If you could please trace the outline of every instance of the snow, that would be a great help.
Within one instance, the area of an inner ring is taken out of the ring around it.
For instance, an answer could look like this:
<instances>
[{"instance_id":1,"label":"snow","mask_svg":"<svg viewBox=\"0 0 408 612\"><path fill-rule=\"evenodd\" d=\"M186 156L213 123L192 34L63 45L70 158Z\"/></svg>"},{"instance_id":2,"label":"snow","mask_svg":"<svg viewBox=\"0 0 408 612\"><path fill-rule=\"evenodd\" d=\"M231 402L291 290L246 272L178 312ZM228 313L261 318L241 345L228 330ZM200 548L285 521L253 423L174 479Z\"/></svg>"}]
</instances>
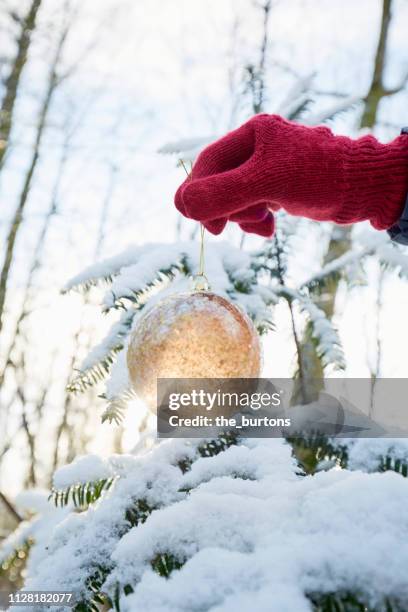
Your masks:
<instances>
[{"instance_id":1,"label":"snow","mask_svg":"<svg viewBox=\"0 0 408 612\"><path fill-rule=\"evenodd\" d=\"M403 438L399 439L377 438L378 439L368 438L360 438L362 439L339 440L339 443L347 448L348 458L348 468L352 470L361 470L372 472L379 470L382 460L386 457L393 459L397 459L408 463L408 440Z\"/></svg>"},{"instance_id":2,"label":"snow","mask_svg":"<svg viewBox=\"0 0 408 612\"><path fill-rule=\"evenodd\" d=\"M339 337L330 320L325 316L324 312L309 300L301 300L302 306L307 311L312 323L312 336L318 340L318 350L322 356L322 361L323 365L335 364L339 368L344 367L344 357Z\"/></svg>"},{"instance_id":3,"label":"snow","mask_svg":"<svg viewBox=\"0 0 408 612\"><path fill-rule=\"evenodd\" d=\"M128 334L132 321L136 314L136 310L130 310L123 313L118 321L113 324L102 342L93 348L83 361L80 367L81 373L91 369L98 364L104 359L111 354L111 352L123 343L123 340Z\"/></svg>"},{"instance_id":4,"label":"snow","mask_svg":"<svg viewBox=\"0 0 408 612\"><path fill-rule=\"evenodd\" d=\"M108 259L90 267L67 283L66 290L77 287L84 283L114 276L113 281L104 299L106 309L112 308L117 301L124 298L132 299L149 285L159 278L160 270L168 269L179 264L182 257L186 257L192 275L197 274L199 265L199 246L197 242L191 241L172 244L149 244L142 247L136 247L128 248L123 254ZM231 281L255 283L255 274L251 267L251 254L247 253L224 242L206 244L205 251L205 268L213 290L222 294L232 290Z\"/></svg>"},{"instance_id":5,"label":"snow","mask_svg":"<svg viewBox=\"0 0 408 612\"><path fill-rule=\"evenodd\" d=\"M126 518L126 510L132 507L135 501L143 498L153 506L168 504L184 496L178 490L182 474L178 468L168 462L193 455L195 446L183 441L182 445L174 444L167 453L168 445L164 444L154 453L136 458L128 455L123 457L115 455L110 461L111 466L121 477L99 502L80 514L72 513L52 531L48 531L47 551L29 567L26 589L53 590L57 584L59 590L74 590L79 593L84 592L86 579L101 567L108 567L112 565L111 554L117 542L130 526Z\"/></svg>"},{"instance_id":6,"label":"snow","mask_svg":"<svg viewBox=\"0 0 408 612\"><path fill-rule=\"evenodd\" d=\"M27 489L29 490L22 491L17 495L14 501L18 511L22 515L28 514L29 515L36 513L41 513L48 509L48 503L49 491L42 489Z\"/></svg>"},{"instance_id":7,"label":"snow","mask_svg":"<svg viewBox=\"0 0 408 612\"><path fill-rule=\"evenodd\" d=\"M305 477L297 476L290 446L282 440L251 439L211 457L201 457L197 451L200 440L168 440L141 456L113 456L108 465L121 476L103 498L83 513L70 515L49 531L48 550L36 555L36 565L30 563L26 589L73 589L84 593L86 579L100 566L110 571L104 588L111 593L117 581L122 585L131 584L135 592L120 599L121 610L132 612L197 612L204 610L228 612L252 609L271 612L311 610L307 594L351 591L360 595L371 606L379 606L385 597L398 598L406 606L408 599L406 568L408 561L408 517L405 511L408 489L408 480L393 472L373 473L335 469ZM185 564L165 579L153 571L151 563L155 555L169 553ZM126 510L138 499L144 499L154 510L143 524L131 528L125 517ZM190 471L183 473L176 464L187 459L193 461Z\"/></svg>"},{"instance_id":8,"label":"snow","mask_svg":"<svg viewBox=\"0 0 408 612\"><path fill-rule=\"evenodd\" d=\"M273 579L269 585L259 581L260 565L268 560L253 555L211 547L198 552L183 568L180 572L176 572L166 581L152 571L146 571L142 582L137 588L137 592L129 597L125 604L124 610L135 612L138 609L151 612L162 612L166 611L191 612L206 610L213 612L234 612L252 610L270 612L274 610L281 612L309 612L310 608L303 595L300 586L290 583L279 584ZM237 585L242 586L238 590Z\"/></svg>"},{"instance_id":9,"label":"snow","mask_svg":"<svg viewBox=\"0 0 408 612\"><path fill-rule=\"evenodd\" d=\"M392 268L397 270L399 275L405 279L408 279L408 258L406 254L406 250L402 247L397 246L390 242L381 245L377 250L377 254L381 262L386 264Z\"/></svg>"},{"instance_id":10,"label":"snow","mask_svg":"<svg viewBox=\"0 0 408 612\"><path fill-rule=\"evenodd\" d=\"M168 245L158 244L154 248L150 245L149 251L134 264L122 268L120 272L115 278L110 289L104 297L104 305L108 309L120 300L126 298L131 299L145 289L147 285L152 283L159 278L160 271L179 265L182 258L186 258L188 264L191 269L192 275L198 273L199 263L199 248L196 242L179 243ZM241 251L232 249L224 243L217 243L206 249L206 274L211 280L212 289L224 295L231 285L227 271L231 273L234 269L231 265L231 249L238 258L238 264L242 265ZM224 268L224 257L227 252L229 256L229 269ZM185 287L191 287L191 283L187 284L183 278ZM170 292L176 292L173 288Z\"/></svg>"},{"instance_id":11,"label":"snow","mask_svg":"<svg viewBox=\"0 0 408 612\"><path fill-rule=\"evenodd\" d=\"M107 309L113 307L116 301L120 299L127 298L132 299L145 289L148 285L158 278L161 270L166 270L179 263L179 261L183 253L179 245L168 245L164 248L160 245L153 246L149 244L148 257L141 256L136 264L124 266L114 280L104 299L104 303Z\"/></svg>"},{"instance_id":12,"label":"snow","mask_svg":"<svg viewBox=\"0 0 408 612\"><path fill-rule=\"evenodd\" d=\"M407 533L408 520L400 515L408 492L408 481L393 473L371 475L356 473L334 471L290 482L265 479L256 482L244 481L240 492L236 492L235 479L223 478L222 487L201 486L186 499L152 515L145 524L131 531L120 541L114 554L117 565L112 577L127 581L138 581L134 594L122 600L124 610L179 610L230 610L239 602L236 610L243 610L241 597L255 595L261 609L281 612L280 602L270 598L276 588L288 607L294 596L302 603L297 609L309 609L304 593L348 590L362 593L372 605L378 605L384 596L399 596L407 602L408 594L404 565L408 562L408 544L401 546L401 533ZM188 562L169 581L154 579L147 563L156 553L167 551ZM387 551L399 549L399 553L384 567Z\"/></svg>"},{"instance_id":13,"label":"snow","mask_svg":"<svg viewBox=\"0 0 408 612\"><path fill-rule=\"evenodd\" d=\"M148 244L141 246L137 246L133 245L127 248L125 251L118 255L89 266L82 271L67 282L63 289L64 292L79 288L82 285L88 283L106 279L113 275L117 274L121 268L127 265L131 265L142 253L146 254L152 245Z\"/></svg>"},{"instance_id":14,"label":"snow","mask_svg":"<svg viewBox=\"0 0 408 612\"><path fill-rule=\"evenodd\" d=\"M35 541L35 545L31 548L28 568L36 566L37 559L43 559L46 555L46 545L55 527L69 514L71 509L69 506L64 508L56 508L52 502L45 503L44 495L38 491L27 491L20 494L16 500L16 504L19 509L29 508L32 513L36 504L38 508L38 513L31 518L21 522L15 531L10 534L6 539L1 542L0 551L0 565L12 555L17 550L24 546L27 542L31 540Z\"/></svg>"},{"instance_id":15,"label":"snow","mask_svg":"<svg viewBox=\"0 0 408 612\"><path fill-rule=\"evenodd\" d=\"M118 353L116 360L111 369L110 376L106 384L106 391L105 393L108 400L113 400L128 392L131 387L127 365L127 344L124 349Z\"/></svg>"},{"instance_id":16,"label":"snow","mask_svg":"<svg viewBox=\"0 0 408 612\"><path fill-rule=\"evenodd\" d=\"M183 482L183 487L192 488L218 477L232 476L250 480L256 480L268 476L279 475L279 479L285 472L288 479L294 479L294 465L288 459L287 452L282 452L282 444L262 444L258 442L252 447L244 445L233 446L219 455L213 457L197 459L193 464L191 470L184 475ZM280 470L276 469L279 465Z\"/></svg>"},{"instance_id":17,"label":"snow","mask_svg":"<svg viewBox=\"0 0 408 612\"><path fill-rule=\"evenodd\" d=\"M325 265L315 274L302 283L302 287L309 287L335 272L348 271L365 257L371 255L376 255L380 261L397 270L400 276L408 279L408 257L405 249L391 242L387 233L375 231L361 223L361 227L356 226L353 230L352 235L353 241L352 248L344 254Z\"/></svg>"},{"instance_id":18,"label":"snow","mask_svg":"<svg viewBox=\"0 0 408 612\"><path fill-rule=\"evenodd\" d=\"M373 250L373 248L368 246L366 249L362 250L361 249L348 251L344 254L333 260L329 263L322 267L318 273L314 274L304 282L302 283L302 287L308 287L330 275L336 272L340 272L349 266L353 265L357 261L358 261L365 255L370 254Z\"/></svg>"},{"instance_id":19,"label":"snow","mask_svg":"<svg viewBox=\"0 0 408 612\"><path fill-rule=\"evenodd\" d=\"M177 154L185 163L194 162L201 150L206 146L217 139L220 136L213 135L211 136L190 138L168 143L161 147L158 152L164 154Z\"/></svg>"},{"instance_id":20,"label":"snow","mask_svg":"<svg viewBox=\"0 0 408 612\"><path fill-rule=\"evenodd\" d=\"M109 463L105 461L97 455L86 455L79 456L70 464L63 466L56 470L53 477L53 484L55 489L64 489L77 484L82 484L112 477L113 473Z\"/></svg>"},{"instance_id":21,"label":"snow","mask_svg":"<svg viewBox=\"0 0 408 612\"><path fill-rule=\"evenodd\" d=\"M282 293L289 295L292 299L297 301L302 311L306 313L312 325L312 335L317 341L317 350L321 357L324 366L332 365L341 370L344 366L344 357L339 336L331 321L326 316L323 310L318 307L305 295L295 290L285 287L281 287Z\"/></svg>"}]
</instances>

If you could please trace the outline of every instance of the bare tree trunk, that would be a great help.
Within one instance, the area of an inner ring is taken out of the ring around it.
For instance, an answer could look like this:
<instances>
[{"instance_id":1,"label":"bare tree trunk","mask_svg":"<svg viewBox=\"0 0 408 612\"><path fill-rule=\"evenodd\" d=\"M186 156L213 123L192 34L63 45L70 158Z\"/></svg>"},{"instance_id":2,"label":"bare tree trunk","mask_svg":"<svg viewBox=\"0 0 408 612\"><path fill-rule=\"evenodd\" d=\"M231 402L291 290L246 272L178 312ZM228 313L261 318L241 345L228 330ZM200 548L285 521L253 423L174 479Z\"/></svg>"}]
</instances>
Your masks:
<instances>
[{"instance_id":1,"label":"bare tree trunk","mask_svg":"<svg viewBox=\"0 0 408 612\"><path fill-rule=\"evenodd\" d=\"M40 110L36 134L31 161L25 178L22 191L17 208L14 215L6 241L6 251L2 269L0 275L0 334L2 329L5 303L6 299L7 285L12 264L17 237L20 228L23 220L23 215L28 199L34 173L39 159L41 143L46 126L46 122L53 95L60 81L57 71L66 37L69 29L65 28L58 43L56 51L49 74L48 84L44 99Z\"/></svg>"},{"instance_id":2,"label":"bare tree trunk","mask_svg":"<svg viewBox=\"0 0 408 612\"><path fill-rule=\"evenodd\" d=\"M68 418L72 402L72 396L66 392L65 394L65 398L63 407L62 418L57 428L55 435L53 458L50 476L51 480L53 474L60 463L60 442L64 432L67 428L68 424ZM79 337L83 331L81 325L75 336L74 341L74 348L70 362L69 373L67 379L67 385L72 371L75 365L76 353L76 349L79 344Z\"/></svg>"},{"instance_id":3,"label":"bare tree trunk","mask_svg":"<svg viewBox=\"0 0 408 612\"><path fill-rule=\"evenodd\" d=\"M13 505L5 495L0 491L0 500L4 505L9 512L17 522L18 523L19 523L23 520L19 514Z\"/></svg>"},{"instance_id":4,"label":"bare tree trunk","mask_svg":"<svg viewBox=\"0 0 408 612\"><path fill-rule=\"evenodd\" d=\"M4 320L4 309L6 301L7 287L15 250L18 233L22 224L24 211L28 200L33 178L40 156L41 143L46 127L48 115L54 93L61 80L57 73L63 48L68 32L68 25L62 31L58 41L50 68L46 91L40 109L31 159L25 176L22 190L16 211L12 220L6 242L6 251L2 269L0 275L0 333ZM16 396L20 401L22 407L21 418L22 428L26 435L30 459L29 469L26 480L26 485L33 486L37 485L36 464L36 440L35 435L32 431L26 410L27 400L24 389L25 385L25 367L24 352L22 352L18 363L15 368L16 375L18 371L21 380L17 383ZM36 413L40 414L47 390L46 386L35 406ZM29 275L29 283L31 283L36 267L38 257L35 257ZM21 323L27 312L27 305L25 303L23 316L18 322L18 332L20 333Z\"/></svg>"},{"instance_id":5,"label":"bare tree trunk","mask_svg":"<svg viewBox=\"0 0 408 612\"><path fill-rule=\"evenodd\" d=\"M376 122L379 104L384 96L389 95L389 91L384 86L384 78L387 44L391 16L391 12L392 0L383 0L382 17L379 37L376 51L373 74L369 90L365 100L364 111L361 120L361 127L367 127L372 128Z\"/></svg>"},{"instance_id":6,"label":"bare tree trunk","mask_svg":"<svg viewBox=\"0 0 408 612\"><path fill-rule=\"evenodd\" d=\"M103 202L99 224L95 249L94 254L94 261L98 261L100 259L105 241L107 224L109 211L116 185L117 176L118 172L118 168L116 164L112 162L110 169L110 176L106 194Z\"/></svg>"},{"instance_id":7,"label":"bare tree trunk","mask_svg":"<svg viewBox=\"0 0 408 612\"><path fill-rule=\"evenodd\" d=\"M0 389L2 386L6 371L9 365L13 365L11 359L11 354L21 331L22 324L30 314L30 295L35 274L41 264L41 258L51 219L56 214L58 207L59 190L64 168L67 160L69 141L69 134L64 143L56 179L53 189L49 208L45 216L43 225L39 234L32 258L32 260L25 285L24 296L23 302L20 314L16 322L14 333L4 360L4 365L0 373Z\"/></svg>"},{"instance_id":8,"label":"bare tree trunk","mask_svg":"<svg viewBox=\"0 0 408 612\"><path fill-rule=\"evenodd\" d=\"M24 390L25 372L25 363L24 356L22 356L19 366L20 383L17 385L16 394L21 403L21 419L22 427L26 436L28 445L30 461L29 462L29 469L25 481L25 486L36 486L37 482L36 473L36 439L34 434L32 433L26 410L27 401Z\"/></svg>"},{"instance_id":9,"label":"bare tree trunk","mask_svg":"<svg viewBox=\"0 0 408 612\"><path fill-rule=\"evenodd\" d=\"M382 356L381 325L381 316L383 305L384 284L386 275L386 270L379 264L377 291L377 297L375 307L375 314L376 318L375 327L375 342L376 346L375 351L376 351L374 367L370 366L370 362L368 358L368 363L370 368L371 380L370 396L369 413L368 412L370 418L374 417L376 383L381 374Z\"/></svg>"},{"instance_id":10,"label":"bare tree trunk","mask_svg":"<svg viewBox=\"0 0 408 612\"><path fill-rule=\"evenodd\" d=\"M406 80L406 76L399 86L393 89L387 89L384 85L384 78L388 36L391 19L392 0L383 0L382 14L379 38L376 50L373 73L369 90L365 98L364 110L360 122L360 127L366 127L373 128L376 124L379 105L382 98L396 93L402 89ZM316 385L310 383L308 387L312 392L310 400L317 399L321 387L317 379L323 378L323 369L315 349L310 327L306 327L305 333L302 342L302 350L308 361L308 369L310 376L316 380ZM344 254L348 251L351 245L351 226L334 227L327 252L323 261L323 265ZM333 280L325 289L321 297L316 303L326 314L330 319L334 316L335 302L339 285L339 280Z\"/></svg>"},{"instance_id":11,"label":"bare tree trunk","mask_svg":"<svg viewBox=\"0 0 408 612\"><path fill-rule=\"evenodd\" d=\"M12 352L16 348L19 338L22 339L23 333L22 327L24 322L30 314L30 304L34 279L37 271L41 265L41 259L45 243L51 220L58 210L60 191L60 186L65 167L70 151L70 141L76 129L79 125L71 127L67 124L64 142L55 181L52 192L48 210L45 215L43 224L39 234L33 255L25 286L23 303L20 314L17 320L13 336L4 363L3 369L0 373L0 389L3 383L6 372L10 366L17 370L21 365L12 361ZM26 433L30 449L30 456L32 462L36 460L33 445L30 441L30 429L29 424L24 414L24 408L23 406L22 425ZM45 385L36 403L38 417L40 418L43 405L45 401L48 390L48 385ZM35 479L35 467L31 466L29 472L27 479L29 481ZM20 386L25 384L25 380L23 380ZM2 456L0 453L0 463Z\"/></svg>"},{"instance_id":12,"label":"bare tree trunk","mask_svg":"<svg viewBox=\"0 0 408 612\"><path fill-rule=\"evenodd\" d=\"M262 36L260 45L258 63L247 65L246 70L248 74L248 88L251 93L252 99L252 111L255 115L264 111L264 102L266 85L265 82L265 66L267 50L269 42L268 28L270 15L272 7L272 0L266 0L261 7L263 14ZM243 250L246 238L246 233L242 231L239 248Z\"/></svg>"},{"instance_id":13,"label":"bare tree trunk","mask_svg":"<svg viewBox=\"0 0 408 612\"><path fill-rule=\"evenodd\" d=\"M16 55L12 63L11 71L5 83L5 94L2 101L0 111L0 168L1 170L8 146L13 120L13 114L17 96L17 92L24 66L26 62L31 39L32 32L35 28L37 14L43 0L33 0L27 13L21 24L21 31L17 43L17 50Z\"/></svg>"},{"instance_id":14,"label":"bare tree trunk","mask_svg":"<svg viewBox=\"0 0 408 612\"><path fill-rule=\"evenodd\" d=\"M254 114L261 113L264 109L264 102L266 85L265 82L265 66L267 50L269 42L268 28L270 15L272 7L272 0L266 0L261 6L263 14L262 36L260 44L258 61L255 63L251 63L246 66L247 78L247 91L251 92L252 100L252 110Z\"/></svg>"},{"instance_id":15,"label":"bare tree trunk","mask_svg":"<svg viewBox=\"0 0 408 612\"><path fill-rule=\"evenodd\" d=\"M97 233L93 260L97 261L101 257L106 236L106 228L109 211L115 189L118 171L117 165L113 162L110 167L110 175L106 194L102 204L101 213ZM51 476L61 462L60 449L60 443L65 432L69 433L69 426L68 419L72 405L72 396L67 393L65 399L62 413L62 417L56 432ZM82 320L74 338L74 347L68 371L70 376L76 364L76 360L77 350L80 344L80 339L85 330ZM116 450L122 447L123 428L118 428L114 442ZM84 299L84 307L89 301L89 295L87 292ZM72 444L72 436L69 436L69 445ZM68 455L72 454L69 447L68 449Z\"/></svg>"},{"instance_id":16,"label":"bare tree trunk","mask_svg":"<svg viewBox=\"0 0 408 612\"><path fill-rule=\"evenodd\" d=\"M272 0L266 0L262 7L263 13L263 35L261 44L258 68L258 76L257 78L258 82L257 95L254 100L253 109L255 114L263 112L265 91L265 68L266 54L269 41L268 36L268 30L269 20L272 4Z\"/></svg>"}]
</instances>

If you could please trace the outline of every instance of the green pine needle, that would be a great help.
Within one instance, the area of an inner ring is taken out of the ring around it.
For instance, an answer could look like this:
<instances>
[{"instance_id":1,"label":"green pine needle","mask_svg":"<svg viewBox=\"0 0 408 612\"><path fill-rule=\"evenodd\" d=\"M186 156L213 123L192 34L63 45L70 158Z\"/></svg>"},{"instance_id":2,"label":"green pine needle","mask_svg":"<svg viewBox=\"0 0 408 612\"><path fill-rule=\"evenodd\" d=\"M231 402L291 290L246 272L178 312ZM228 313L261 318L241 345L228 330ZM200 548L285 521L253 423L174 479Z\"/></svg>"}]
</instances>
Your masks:
<instances>
[{"instance_id":1,"label":"green pine needle","mask_svg":"<svg viewBox=\"0 0 408 612\"><path fill-rule=\"evenodd\" d=\"M71 500L76 508L86 508L100 498L104 492L110 489L117 477L112 477L110 478L97 480L97 481L74 485L71 486L66 489L52 489L52 490L48 498L53 500L54 504L58 507L65 507Z\"/></svg>"}]
</instances>

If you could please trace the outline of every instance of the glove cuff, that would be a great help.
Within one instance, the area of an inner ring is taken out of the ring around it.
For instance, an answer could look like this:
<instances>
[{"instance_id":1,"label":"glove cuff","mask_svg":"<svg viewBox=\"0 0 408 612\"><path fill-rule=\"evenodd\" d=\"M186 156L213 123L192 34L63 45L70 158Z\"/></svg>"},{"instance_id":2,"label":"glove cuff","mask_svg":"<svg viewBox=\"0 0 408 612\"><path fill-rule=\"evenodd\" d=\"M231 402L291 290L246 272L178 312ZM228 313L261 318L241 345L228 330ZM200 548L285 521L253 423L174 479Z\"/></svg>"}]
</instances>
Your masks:
<instances>
[{"instance_id":1,"label":"glove cuff","mask_svg":"<svg viewBox=\"0 0 408 612\"><path fill-rule=\"evenodd\" d=\"M272 115L258 115L252 120L257 130L259 143L267 147L261 157L272 161L268 173L260 164L256 184L261 187L267 182L266 188L288 212L317 220L332 221L341 224L349 224L368 219L376 229L383 230L392 226L401 216L408 189L408 135L404 134L387 144L381 144L372 134L356 139L335 135L326 127L306 127Z\"/></svg>"},{"instance_id":2,"label":"glove cuff","mask_svg":"<svg viewBox=\"0 0 408 612\"><path fill-rule=\"evenodd\" d=\"M388 144L381 144L372 136L366 136L355 141L348 141L343 152L344 176L345 183L343 205L333 220L339 223L348 223L365 220L369 220L375 229L380 230L389 229L401 216L408 190L408 139L407 135L401 135Z\"/></svg>"}]
</instances>

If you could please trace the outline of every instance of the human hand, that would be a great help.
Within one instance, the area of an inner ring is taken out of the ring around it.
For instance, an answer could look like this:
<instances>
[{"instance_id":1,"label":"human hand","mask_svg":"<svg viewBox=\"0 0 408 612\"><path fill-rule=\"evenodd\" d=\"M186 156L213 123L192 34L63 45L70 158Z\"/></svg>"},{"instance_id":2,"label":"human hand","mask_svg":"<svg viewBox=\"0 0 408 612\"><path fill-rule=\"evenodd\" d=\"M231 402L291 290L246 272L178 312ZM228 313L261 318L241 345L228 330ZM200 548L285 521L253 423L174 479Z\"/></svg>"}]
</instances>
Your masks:
<instances>
[{"instance_id":1,"label":"human hand","mask_svg":"<svg viewBox=\"0 0 408 612\"><path fill-rule=\"evenodd\" d=\"M176 208L186 216L202 222L211 233L218 234L223 230L228 220L237 222L243 230L265 236L273 235L274 228L273 211L283 207L288 213L320 221L333 221L342 225L369 219L376 229L388 228L399 218L408 185L408 138L402 135L386 146L380 143L372 136L365 136L357 140L335 135L326 127L306 127L274 115L261 114L254 117L243 125L207 147L198 157L191 175L179 188L175 197Z\"/></svg>"}]
</instances>

